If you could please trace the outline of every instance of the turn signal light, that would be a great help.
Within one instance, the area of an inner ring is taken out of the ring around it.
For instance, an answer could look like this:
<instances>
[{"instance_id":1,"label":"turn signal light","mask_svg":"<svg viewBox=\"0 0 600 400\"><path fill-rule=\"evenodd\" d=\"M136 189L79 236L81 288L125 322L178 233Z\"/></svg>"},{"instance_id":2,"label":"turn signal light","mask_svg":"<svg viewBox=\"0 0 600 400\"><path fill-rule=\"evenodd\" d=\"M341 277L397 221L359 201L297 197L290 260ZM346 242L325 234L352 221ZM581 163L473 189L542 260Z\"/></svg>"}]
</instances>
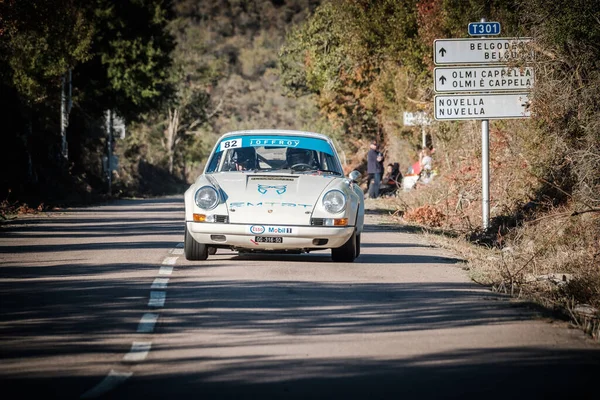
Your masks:
<instances>
[{"instance_id":1,"label":"turn signal light","mask_svg":"<svg viewBox=\"0 0 600 400\"><path fill-rule=\"evenodd\" d=\"M202 214L198 214L194 213L193 216L194 223L195 222L205 222L206 220L206 215Z\"/></svg>"},{"instance_id":2,"label":"turn signal light","mask_svg":"<svg viewBox=\"0 0 600 400\"><path fill-rule=\"evenodd\" d=\"M335 219L331 218L327 218L323 220L323 225L326 226L347 226L348 224L348 218L337 218Z\"/></svg>"}]
</instances>

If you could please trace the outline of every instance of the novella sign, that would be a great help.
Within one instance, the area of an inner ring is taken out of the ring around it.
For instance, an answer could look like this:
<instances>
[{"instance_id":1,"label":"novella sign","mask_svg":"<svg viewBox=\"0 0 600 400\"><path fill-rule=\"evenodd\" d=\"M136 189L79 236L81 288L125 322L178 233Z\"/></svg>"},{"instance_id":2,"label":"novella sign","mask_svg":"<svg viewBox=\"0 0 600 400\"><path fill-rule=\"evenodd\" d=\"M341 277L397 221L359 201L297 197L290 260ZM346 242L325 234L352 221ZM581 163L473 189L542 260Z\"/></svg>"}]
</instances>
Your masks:
<instances>
[{"instance_id":1,"label":"novella sign","mask_svg":"<svg viewBox=\"0 0 600 400\"><path fill-rule=\"evenodd\" d=\"M529 107L530 105L527 93L517 93L513 94L473 94L437 95L434 100L435 120L469 120L502 119L529 118L531 115Z\"/></svg>"}]
</instances>

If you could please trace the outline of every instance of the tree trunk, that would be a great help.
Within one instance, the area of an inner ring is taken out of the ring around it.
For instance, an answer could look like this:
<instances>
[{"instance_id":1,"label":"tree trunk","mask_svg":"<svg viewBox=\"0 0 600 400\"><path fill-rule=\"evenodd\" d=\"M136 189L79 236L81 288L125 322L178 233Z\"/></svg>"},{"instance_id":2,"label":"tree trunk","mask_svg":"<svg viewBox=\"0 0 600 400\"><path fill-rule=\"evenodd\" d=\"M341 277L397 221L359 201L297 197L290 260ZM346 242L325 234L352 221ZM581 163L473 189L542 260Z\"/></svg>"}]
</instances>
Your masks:
<instances>
[{"instance_id":1,"label":"tree trunk","mask_svg":"<svg viewBox=\"0 0 600 400\"><path fill-rule=\"evenodd\" d=\"M178 109L173 109L173 111L169 110L169 115L168 126L166 132L166 141L167 139L166 148L168 156L168 165L169 173L173 173L174 156L176 141L176 137L179 127L179 114Z\"/></svg>"}]
</instances>

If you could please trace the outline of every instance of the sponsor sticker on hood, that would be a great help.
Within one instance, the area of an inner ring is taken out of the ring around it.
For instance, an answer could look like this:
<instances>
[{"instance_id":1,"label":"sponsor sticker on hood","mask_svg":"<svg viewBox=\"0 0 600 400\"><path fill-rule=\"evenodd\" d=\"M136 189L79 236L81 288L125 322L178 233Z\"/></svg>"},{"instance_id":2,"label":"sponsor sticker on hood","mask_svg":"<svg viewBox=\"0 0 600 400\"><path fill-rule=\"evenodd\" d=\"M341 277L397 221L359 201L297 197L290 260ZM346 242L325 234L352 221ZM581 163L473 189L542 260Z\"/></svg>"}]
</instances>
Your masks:
<instances>
[{"instance_id":1,"label":"sponsor sticker on hood","mask_svg":"<svg viewBox=\"0 0 600 400\"><path fill-rule=\"evenodd\" d=\"M248 233L256 235L263 235L261 234L270 235L292 235L296 233L297 228L285 226L274 226L252 225L248 227Z\"/></svg>"}]
</instances>

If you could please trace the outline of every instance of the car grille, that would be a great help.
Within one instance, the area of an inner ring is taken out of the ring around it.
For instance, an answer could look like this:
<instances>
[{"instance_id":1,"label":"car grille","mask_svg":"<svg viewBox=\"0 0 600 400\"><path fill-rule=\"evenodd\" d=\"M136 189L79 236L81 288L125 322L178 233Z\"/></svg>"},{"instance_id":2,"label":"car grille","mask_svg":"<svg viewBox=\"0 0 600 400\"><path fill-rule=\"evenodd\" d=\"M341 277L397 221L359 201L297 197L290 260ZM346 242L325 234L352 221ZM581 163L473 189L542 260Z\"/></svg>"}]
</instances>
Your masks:
<instances>
[{"instance_id":1,"label":"car grille","mask_svg":"<svg viewBox=\"0 0 600 400\"><path fill-rule=\"evenodd\" d=\"M311 218L311 226L323 226L324 224L324 218Z\"/></svg>"},{"instance_id":2,"label":"car grille","mask_svg":"<svg viewBox=\"0 0 600 400\"><path fill-rule=\"evenodd\" d=\"M216 215L215 218L215 222L220 223L228 223L228 216L226 215Z\"/></svg>"}]
</instances>

